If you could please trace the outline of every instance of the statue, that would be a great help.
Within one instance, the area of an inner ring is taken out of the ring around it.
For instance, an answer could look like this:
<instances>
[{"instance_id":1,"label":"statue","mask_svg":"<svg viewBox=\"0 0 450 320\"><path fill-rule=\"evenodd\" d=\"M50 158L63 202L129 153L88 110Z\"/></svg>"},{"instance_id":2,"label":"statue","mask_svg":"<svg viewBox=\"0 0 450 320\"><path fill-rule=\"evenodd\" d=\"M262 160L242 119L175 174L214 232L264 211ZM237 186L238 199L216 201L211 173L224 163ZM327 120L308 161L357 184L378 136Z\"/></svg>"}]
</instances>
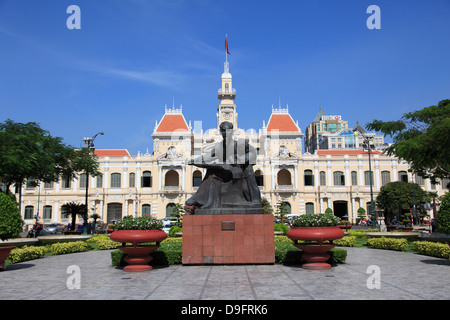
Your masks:
<instances>
[{"instance_id":1,"label":"statue","mask_svg":"<svg viewBox=\"0 0 450 320\"><path fill-rule=\"evenodd\" d=\"M223 141L216 143L210 153L190 161L189 164L208 169L206 174L196 193L186 201L186 206L195 206L195 214L255 214L262 213L262 208L260 191L257 185L253 170L253 166L256 162L256 151L248 142L243 139L236 141L232 139L233 129L233 124L229 122L223 122L220 126L220 132L223 138Z\"/></svg>"}]
</instances>

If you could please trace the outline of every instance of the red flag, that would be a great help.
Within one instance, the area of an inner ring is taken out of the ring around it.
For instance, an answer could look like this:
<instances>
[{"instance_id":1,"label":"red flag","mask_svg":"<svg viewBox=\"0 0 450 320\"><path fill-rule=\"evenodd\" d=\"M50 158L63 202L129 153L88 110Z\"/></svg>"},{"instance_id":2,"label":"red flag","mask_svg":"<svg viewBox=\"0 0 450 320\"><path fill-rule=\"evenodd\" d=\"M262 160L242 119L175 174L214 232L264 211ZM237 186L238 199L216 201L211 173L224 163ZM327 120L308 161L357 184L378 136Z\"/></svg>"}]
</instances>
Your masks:
<instances>
[{"instance_id":1,"label":"red flag","mask_svg":"<svg viewBox=\"0 0 450 320\"><path fill-rule=\"evenodd\" d=\"M226 36L225 43L225 47L227 54L230 54L228 48L228 43L227 38Z\"/></svg>"}]
</instances>

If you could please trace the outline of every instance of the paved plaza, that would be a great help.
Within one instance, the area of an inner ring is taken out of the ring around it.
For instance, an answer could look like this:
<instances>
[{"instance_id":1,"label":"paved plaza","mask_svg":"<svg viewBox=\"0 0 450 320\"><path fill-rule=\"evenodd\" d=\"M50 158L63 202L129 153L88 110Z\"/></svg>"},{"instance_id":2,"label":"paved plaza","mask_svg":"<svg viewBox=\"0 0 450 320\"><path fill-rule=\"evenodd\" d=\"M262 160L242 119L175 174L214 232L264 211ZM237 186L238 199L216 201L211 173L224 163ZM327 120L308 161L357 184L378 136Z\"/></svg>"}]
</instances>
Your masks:
<instances>
[{"instance_id":1,"label":"paved plaza","mask_svg":"<svg viewBox=\"0 0 450 320\"><path fill-rule=\"evenodd\" d=\"M156 267L153 271L132 273L124 271L111 265L110 251L94 251L47 257L8 266L7 270L0 273L0 300L112 300L302 300L320 300L324 299L355 300L450 300L450 261L412 253L363 248L344 248L348 251L347 262L336 266L329 270L305 270L298 266L272 265L240 265L188 266L177 265Z\"/></svg>"}]
</instances>

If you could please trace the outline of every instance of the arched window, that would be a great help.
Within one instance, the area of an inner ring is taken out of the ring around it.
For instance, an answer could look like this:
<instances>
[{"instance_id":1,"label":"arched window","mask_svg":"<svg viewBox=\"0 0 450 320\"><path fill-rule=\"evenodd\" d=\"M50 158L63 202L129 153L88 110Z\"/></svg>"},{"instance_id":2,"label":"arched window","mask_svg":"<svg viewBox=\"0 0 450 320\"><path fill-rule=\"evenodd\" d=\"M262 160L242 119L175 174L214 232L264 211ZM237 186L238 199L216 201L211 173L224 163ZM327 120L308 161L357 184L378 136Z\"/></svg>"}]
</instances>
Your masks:
<instances>
[{"instance_id":1,"label":"arched window","mask_svg":"<svg viewBox=\"0 0 450 320\"><path fill-rule=\"evenodd\" d=\"M261 170L256 170L255 173L255 177L257 185L258 186L259 186L263 187L264 185L264 177Z\"/></svg>"},{"instance_id":2,"label":"arched window","mask_svg":"<svg viewBox=\"0 0 450 320\"><path fill-rule=\"evenodd\" d=\"M130 188L134 188L135 186L135 173L133 172L132 171L129 175L129 186Z\"/></svg>"},{"instance_id":3,"label":"arched window","mask_svg":"<svg viewBox=\"0 0 450 320\"><path fill-rule=\"evenodd\" d=\"M193 187L199 187L202 181L202 174L199 170L195 170L193 174Z\"/></svg>"},{"instance_id":4,"label":"arched window","mask_svg":"<svg viewBox=\"0 0 450 320\"><path fill-rule=\"evenodd\" d=\"M145 171L144 170L143 175L141 178L141 187L145 188L149 188L152 187L152 176L150 171Z\"/></svg>"},{"instance_id":5,"label":"arched window","mask_svg":"<svg viewBox=\"0 0 450 320\"><path fill-rule=\"evenodd\" d=\"M47 205L43 207L43 219L51 219L52 217L52 206Z\"/></svg>"},{"instance_id":6,"label":"arched window","mask_svg":"<svg viewBox=\"0 0 450 320\"><path fill-rule=\"evenodd\" d=\"M32 206L26 206L25 208L24 219L33 219L34 209L34 207Z\"/></svg>"},{"instance_id":7,"label":"arched window","mask_svg":"<svg viewBox=\"0 0 450 320\"><path fill-rule=\"evenodd\" d=\"M314 214L314 203L310 202L306 203L306 214Z\"/></svg>"},{"instance_id":8,"label":"arched window","mask_svg":"<svg viewBox=\"0 0 450 320\"><path fill-rule=\"evenodd\" d=\"M84 188L85 190L86 186L86 181L87 183L86 175L87 174L84 173L80 174L79 179L79 184L80 188Z\"/></svg>"},{"instance_id":9,"label":"arched window","mask_svg":"<svg viewBox=\"0 0 450 320\"><path fill-rule=\"evenodd\" d=\"M71 186L71 181L67 176L63 176L65 177L62 177L61 185L63 189L69 189Z\"/></svg>"},{"instance_id":10,"label":"arched window","mask_svg":"<svg viewBox=\"0 0 450 320\"><path fill-rule=\"evenodd\" d=\"M366 186L370 186L370 179L372 175L372 184L374 183L373 174L374 173L370 171L366 171L364 172L365 184Z\"/></svg>"},{"instance_id":11,"label":"arched window","mask_svg":"<svg viewBox=\"0 0 450 320\"><path fill-rule=\"evenodd\" d=\"M150 215L151 209L151 205L149 204L143 204L142 207L142 215Z\"/></svg>"},{"instance_id":12,"label":"arched window","mask_svg":"<svg viewBox=\"0 0 450 320\"><path fill-rule=\"evenodd\" d=\"M281 169L278 173L277 177L278 179L278 185L291 185L291 173L286 169Z\"/></svg>"},{"instance_id":13,"label":"arched window","mask_svg":"<svg viewBox=\"0 0 450 320\"><path fill-rule=\"evenodd\" d=\"M166 207L166 217L174 216L174 211L176 206L175 203L169 203Z\"/></svg>"},{"instance_id":14,"label":"arched window","mask_svg":"<svg viewBox=\"0 0 450 320\"><path fill-rule=\"evenodd\" d=\"M61 219L68 219L70 216L69 210L68 210L67 206L63 205L60 208L61 215Z\"/></svg>"},{"instance_id":15,"label":"arched window","mask_svg":"<svg viewBox=\"0 0 450 320\"><path fill-rule=\"evenodd\" d=\"M326 186L326 175L325 171L320 171L320 185L322 186Z\"/></svg>"},{"instance_id":16,"label":"arched window","mask_svg":"<svg viewBox=\"0 0 450 320\"><path fill-rule=\"evenodd\" d=\"M334 185L337 186L344 186L345 184L345 177L343 173L344 172L339 171L335 171L333 174L334 180Z\"/></svg>"},{"instance_id":17,"label":"arched window","mask_svg":"<svg viewBox=\"0 0 450 320\"><path fill-rule=\"evenodd\" d=\"M314 176L312 172L312 170L305 170L304 173L304 185L307 186L314 186Z\"/></svg>"},{"instance_id":18,"label":"arched window","mask_svg":"<svg viewBox=\"0 0 450 320\"><path fill-rule=\"evenodd\" d=\"M121 174L119 173L112 173L111 176L111 188L120 188L121 186Z\"/></svg>"},{"instance_id":19,"label":"arched window","mask_svg":"<svg viewBox=\"0 0 450 320\"><path fill-rule=\"evenodd\" d=\"M103 186L103 173L102 175L101 173L97 175L96 182L96 187L98 188L102 188Z\"/></svg>"},{"instance_id":20,"label":"arched window","mask_svg":"<svg viewBox=\"0 0 450 320\"><path fill-rule=\"evenodd\" d=\"M386 185L386 184L391 182L390 176L390 172L388 171L382 171L381 174L381 178L382 186Z\"/></svg>"},{"instance_id":21,"label":"arched window","mask_svg":"<svg viewBox=\"0 0 450 320\"><path fill-rule=\"evenodd\" d=\"M167 172L165 176L165 186L179 186L179 174L175 170L171 170Z\"/></svg>"},{"instance_id":22,"label":"arched window","mask_svg":"<svg viewBox=\"0 0 450 320\"><path fill-rule=\"evenodd\" d=\"M408 176L406 171L399 171L398 174L398 180L402 182L408 182Z\"/></svg>"},{"instance_id":23,"label":"arched window","mask_svg":"<svg viewBox=\"0 0 450 320\"><path fill-rule=\"evenodd\" d=\"M357 173L356 171L352 171L351 174L351 178L352 186L357 186L358 184L357 177Z\"/></svg>"}]
</instances>

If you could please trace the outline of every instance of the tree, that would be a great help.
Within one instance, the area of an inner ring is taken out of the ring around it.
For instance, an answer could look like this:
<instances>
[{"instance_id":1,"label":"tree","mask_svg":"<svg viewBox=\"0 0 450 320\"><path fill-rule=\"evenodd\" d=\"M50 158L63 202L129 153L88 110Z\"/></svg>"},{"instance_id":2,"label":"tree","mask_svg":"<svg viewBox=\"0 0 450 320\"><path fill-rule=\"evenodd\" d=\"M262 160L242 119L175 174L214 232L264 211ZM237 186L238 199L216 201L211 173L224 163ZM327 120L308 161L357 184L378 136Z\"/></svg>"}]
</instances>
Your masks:
<instances>
[{"instance_id":1,"label":"tree","mask_svg":"<svg viewBox=\"0 0 450 320\"><path fill-rule=\"evenodd\" d=\"M441 204L437 220L436 221L437 231L443 233L450 234L450 192L448 192L443 196L441 198Z\"/></svg>"},{"instance_id":2,"label":"tree","mask_svg":"<svg viewBox=\"0 0 450 320\"><path fill-rule=\"evenodd\" d=\"M270 203L266 198L262 198L262 208L263 214L273 214L273 209Z\"/></svg>"},{"instance_id":3,"label":"tree","mask_svg":"<svg viewBox=\"0 0 450 320\"><path fill-rule=\"evenodd\" d=\"M20 215L16 202L11 199L11 197L0 191L0 240L6 240L10 238L14 238L19 237L19 234L22 230L23 222Z\"/></svg>"},{"instance_id":4,"label":"tree","mask_svg":"<svg viewBox=\"0 0 450 320\"><path fill-rule=\"evenodd\" d=\"M75 202L71 202L71 203L64 204L62 207L66 212L70 214L72 218L71 227L71 231L75 230L76 219L77 215L83 216L86 211L86 208L85 204L79 204Z\"/></svg>"},{"instance_id":5,"label":"tree","mask_svg":"<svg viewBox=\"0 0 450 320\"><path fill-rule=\"evenodd\" d=\"M384 151L389 155L394 155L409 162L411 166L412 171L425 178L429 177L434 184L439 179L450 178L450 158L449 154L450 146L450 100L446 99L439 102L437 106L426 107L420 110L404 114L400 120L387 122L376 120L366 125L367 129L382 132L385 136L390 135L393 139L393 144Z\"/></svg>"},{"instance_id":6,"label":"tree","mask_svg":"<svg viewBox=\"0 0 450 320\"><path fill-rule=\"evenodd\" d=\"M384 210L385 220L388 225L391 222L394 216L404 216L405 213L409 214L411 208L416 204L416 208L423 205L429 198L426 192L418 184L398 181L396 182L391 182L381 187L380 191L376 199L377 206Z\"/></svg>"},{"instance_id":7,"label":"tree","mask_svg":"<svg viewBox=\"0 0 450 320\"><path fill-rule=\"evenodd\" d=\"M277 203L276 208L275 216L276 216L280 219L285 219L285 215L286 215L289 213L288 208L289 208L289 204L288 203L284 201L281 201Z\"/></svg>"},{"instance_id":8,"label":"tree","mask_svg":"<svg viewBox=\"0 0 450 320\"><path fill-rule=\"evenodd\" d=\"M78 150L71 146L64 144L61 137L52 137L48 131L44 130L36 122L22 123L16 123L9 119L0 124L0 182L6 186L5 192L9 194L11 185L15 184L20 187L25 182L27 178L32 178L36 181L48 182L57 181L63 176L72 179L80 172L86 172L86 168L91 175L98 175L98 164L97 159L90 154L88 148L83 148ZM21 203L21 192L19 195L19 203Z\"/></svg>"}]
</instances>

